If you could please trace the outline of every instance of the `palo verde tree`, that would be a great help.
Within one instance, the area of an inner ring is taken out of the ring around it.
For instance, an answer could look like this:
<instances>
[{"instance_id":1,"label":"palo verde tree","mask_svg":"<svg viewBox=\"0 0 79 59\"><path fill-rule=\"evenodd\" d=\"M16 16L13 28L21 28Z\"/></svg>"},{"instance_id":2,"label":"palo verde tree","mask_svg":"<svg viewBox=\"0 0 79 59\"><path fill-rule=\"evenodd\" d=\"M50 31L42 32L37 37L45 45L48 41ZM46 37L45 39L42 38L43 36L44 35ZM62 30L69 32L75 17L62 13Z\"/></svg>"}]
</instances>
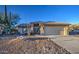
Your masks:
<instances>
[{"instance_id":1,"label":"palo verde tree","mask_svg":"<svg viewBox=\"0 0 79 59\"><path fill-rule=\"evenodd\" d=\"M5 33L11 33L11 31L19 21L20 19L19 15L18 14L14 14L10 12L11 13L7 13L7 7L5 6L4 14L0 14L0 24L1 24L5 25L4 30Z\"/></svg>"}]
</instances>

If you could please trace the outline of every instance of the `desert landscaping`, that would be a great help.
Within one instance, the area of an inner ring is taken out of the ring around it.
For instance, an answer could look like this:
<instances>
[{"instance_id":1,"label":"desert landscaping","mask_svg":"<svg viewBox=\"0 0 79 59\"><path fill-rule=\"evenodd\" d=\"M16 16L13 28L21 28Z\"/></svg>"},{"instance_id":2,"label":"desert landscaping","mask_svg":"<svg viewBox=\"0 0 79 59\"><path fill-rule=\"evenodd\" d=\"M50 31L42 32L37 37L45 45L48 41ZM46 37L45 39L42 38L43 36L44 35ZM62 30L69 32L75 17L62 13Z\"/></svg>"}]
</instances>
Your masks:
<instances>
[{"instance_id":1,"label":"desert landscaping","mask_svg":"<svg viewBox=\"0 0 79 59\"><path fill-rule=\"evenodd\" d=\"M43 39L40 39L38 38L38 39L33 39L33 38L31 39L31 38L30 39L27 39L27 38L22 38L20 37L20 38L14 38L14 39L11 39L11 37L9 37L8 39L5 37L5 39L0 39L0 52L1 54L4 53L5 55L6 53L8 54L11 53L11 54L17 54L20 53L20 54L24 54L25 53L25 54L38 54L39 52L40 54L48 54L48 53L50 54L53 53L53 54L59 53L60 55L61 53L71 53L66 50L64 48L61 47L52 41L52 40L49 39L46 39L46 38L45 39L43 38ZM32 40L33 39L33 40Z\"/></svg>"},{"instance_id":2,"label":"desert landscaping","mask_svg":"<svg viewBox=\"0 0 79 59\"><path fill-rule=\"evenodd\" d=\"M49 37L45 36L40 37L42 36L31 36L29 37L25 36L21 36L15 37L17 36L10 37L12 36L6 37L0 37L0 53L3 54L20 54L18 53L23 54L40 54L38 53L43 54L65 54L78 53L79 49L75 47L78 46L79 43L76 42L79 41L78 37L76 35L75 37L73 36L68 37L70 36L57 36L51 35L53 36L47 36ZM75 43L73 47L73 45L71 46L69 46L73 43Z\"/></svg>"}]
</instances>

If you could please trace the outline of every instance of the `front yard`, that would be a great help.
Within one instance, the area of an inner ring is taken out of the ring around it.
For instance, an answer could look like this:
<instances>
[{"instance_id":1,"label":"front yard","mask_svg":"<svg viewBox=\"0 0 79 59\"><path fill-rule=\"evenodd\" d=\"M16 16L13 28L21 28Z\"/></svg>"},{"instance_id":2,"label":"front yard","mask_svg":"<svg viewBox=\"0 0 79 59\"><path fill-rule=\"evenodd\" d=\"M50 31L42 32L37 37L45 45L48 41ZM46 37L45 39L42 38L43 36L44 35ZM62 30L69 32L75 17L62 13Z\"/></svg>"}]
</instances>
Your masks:
<instances>
[{"instance_id":1,"label":"front yard","mask_svg":"<svg viewBox=\"0 0 79 59\"><path fill-rule=\"evenodd\" d=\"M45 38L39 37L42 39L36 38L31 37L33 38L26 38L28 37L24 38L18 37L19 38L13 37L15 38L10 37L6 38L8 37L4 38L6 37L0 37L5 39L1 39L0 42L0 53L3 54L1 53L5 54L3 53L10 54L61 54L65 53L63 54L69 53L67 54L71 53L69 52L62 47L61 47L51 40L47 38L43 39ZM35 37L37 37L36 35ZM54 35L54 37L55 37L55 36Z\"/></svg>"}]
</instances>

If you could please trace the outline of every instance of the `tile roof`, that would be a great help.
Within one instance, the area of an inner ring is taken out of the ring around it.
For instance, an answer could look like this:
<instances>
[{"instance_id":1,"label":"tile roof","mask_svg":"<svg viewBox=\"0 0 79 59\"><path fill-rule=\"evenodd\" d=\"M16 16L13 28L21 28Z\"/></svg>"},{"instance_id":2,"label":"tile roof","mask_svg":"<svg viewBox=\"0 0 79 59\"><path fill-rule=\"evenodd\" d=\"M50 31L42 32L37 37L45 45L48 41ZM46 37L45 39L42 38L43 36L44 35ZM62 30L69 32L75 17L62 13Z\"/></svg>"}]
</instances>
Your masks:
<instances>
[{"instance_id":1,"label":"tile roof","mask_svg":"<svg viewBox=\"0 0 79 59\"><path fill-rule=\"evenodd\" d=\"M48 22L43 24L50 25L71 25L67 23L55 22Z\"/></svg>"}]
</instances>

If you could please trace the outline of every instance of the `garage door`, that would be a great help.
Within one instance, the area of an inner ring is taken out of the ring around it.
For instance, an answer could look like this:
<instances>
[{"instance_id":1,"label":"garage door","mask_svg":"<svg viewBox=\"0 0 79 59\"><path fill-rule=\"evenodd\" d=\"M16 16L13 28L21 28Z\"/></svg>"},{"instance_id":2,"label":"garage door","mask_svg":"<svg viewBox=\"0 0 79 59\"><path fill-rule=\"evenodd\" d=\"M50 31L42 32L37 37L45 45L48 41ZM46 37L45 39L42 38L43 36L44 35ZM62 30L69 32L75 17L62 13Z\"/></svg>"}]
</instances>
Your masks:
<instances>
[{"instance_id":1,"label":"garage door","mask_svg":"<svg viewBox=\"0 0 79 59\"><path fill-rule=\"evenodd\" d=\"M61 27L45 27L45 34L48 35L60 35L60 31L61 33L64 29Z\"/></svg>"}]
</instances>

